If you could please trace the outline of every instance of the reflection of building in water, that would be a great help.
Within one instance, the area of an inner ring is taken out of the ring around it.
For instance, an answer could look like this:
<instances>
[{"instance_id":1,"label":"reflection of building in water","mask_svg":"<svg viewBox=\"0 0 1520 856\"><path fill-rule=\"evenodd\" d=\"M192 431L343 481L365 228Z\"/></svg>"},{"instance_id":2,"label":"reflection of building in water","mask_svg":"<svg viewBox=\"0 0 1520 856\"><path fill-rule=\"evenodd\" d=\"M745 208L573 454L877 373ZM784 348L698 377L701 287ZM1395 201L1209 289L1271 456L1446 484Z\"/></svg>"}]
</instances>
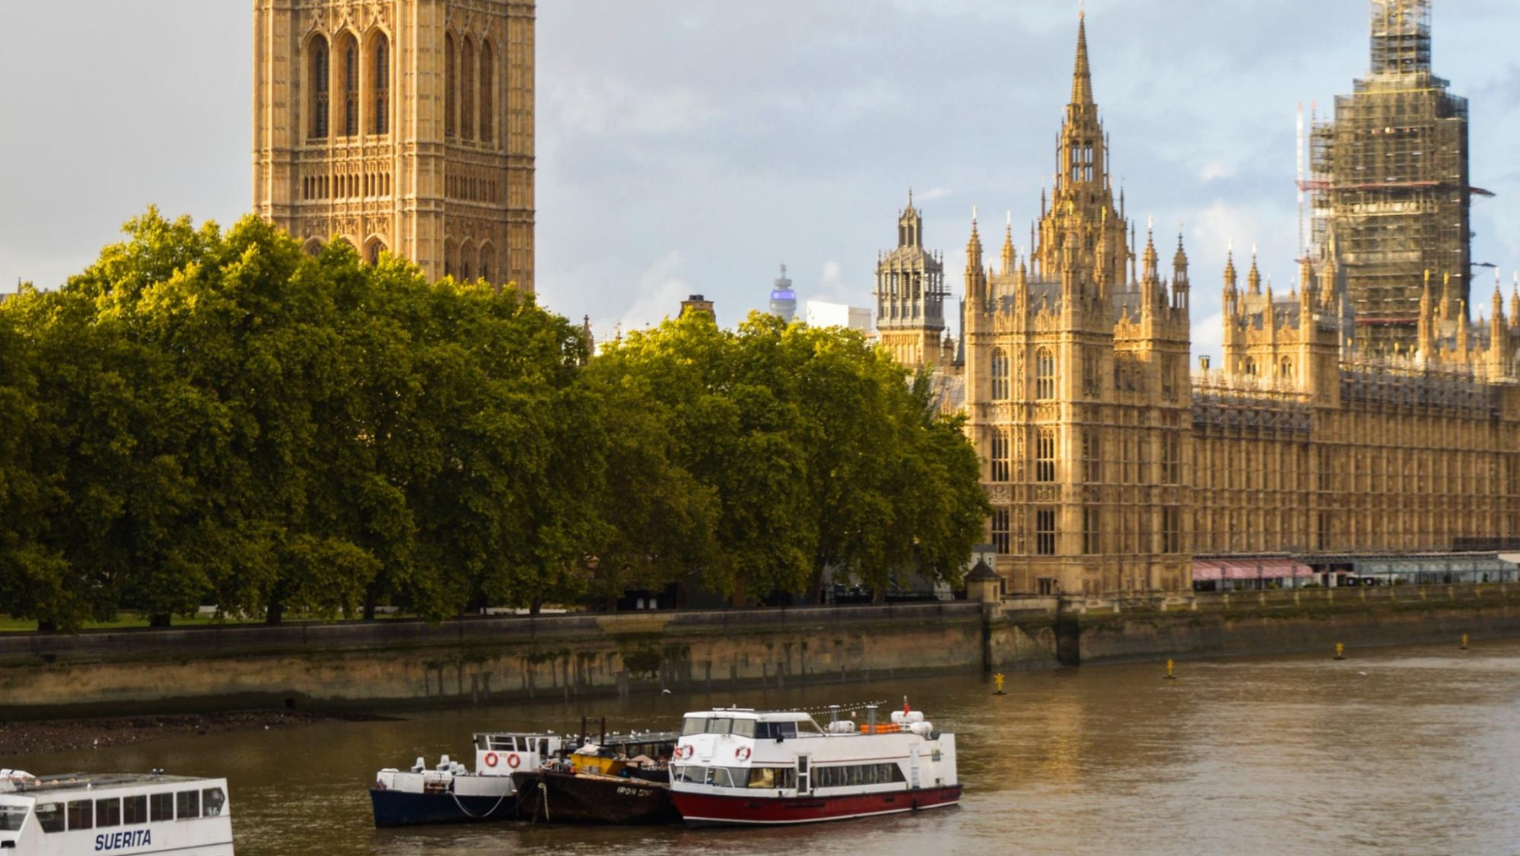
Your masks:
<instances>
[{"instance_id":1,"label":"reflection of building in water","mask_svg":"<svg viewBox=\"0 0 1520 856\"><path fill-rule=\"evenodd\" d=\"M1110 180L1108 141L1094 101L1085 23L1079 26L1076 68L1057 153L1060 168L1024 256L1007 230L999 258L984 261L982 240L974 220L967 252L963 373L944 377L963 390L968 432L982 457L984 482L994 507L989 536L1010 591L1084 593L1176 590L1190 586L1194 562L1236 557L1290 557L1319 571L1347 568L1372 555L1496 550L1504 542L1520 542L1520 377L1516 365L1520 293L1506 304L1496 285L1486 321L1471 323L1462 278L1412 273L1404 285L1417 293L1411 341L1358 341L1351 269L1334 234L1298 265L1297 281L1276 292L1252 257L1243 287L1232 255L1224 273L1224 351L1221 363L1190 374L1190 264L1180 239L1166 272L1154 237L1139 239ZM930 360L898 357L913 366Z\"/></svg>"}]
</instances>

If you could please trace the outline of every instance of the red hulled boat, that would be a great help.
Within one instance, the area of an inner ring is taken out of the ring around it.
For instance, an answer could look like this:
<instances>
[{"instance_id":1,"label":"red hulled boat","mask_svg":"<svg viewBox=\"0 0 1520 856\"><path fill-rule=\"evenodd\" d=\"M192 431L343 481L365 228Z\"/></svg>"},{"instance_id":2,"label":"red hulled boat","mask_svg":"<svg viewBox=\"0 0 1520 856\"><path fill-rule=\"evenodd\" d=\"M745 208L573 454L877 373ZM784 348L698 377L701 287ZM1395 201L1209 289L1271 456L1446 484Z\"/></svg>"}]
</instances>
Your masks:
<instances>
[{"instance_id":1,"label":"red hulled boat","mask_svg":"<svg viewBox=\"0 0 1520 856\"><path fill-rule=\"evenodd\" d=\"M672 797L686 824L693 826L735 826L800 824L915 811L957 805L961 794L956 768L954 735L939 733L905 702L904 709L893 713L888 723L877 723L876 706L868 706L866 724L839 718L837 708L824 728L807 713L722 709L687 714L671 771Z\"/></svg>"}]
</instances>

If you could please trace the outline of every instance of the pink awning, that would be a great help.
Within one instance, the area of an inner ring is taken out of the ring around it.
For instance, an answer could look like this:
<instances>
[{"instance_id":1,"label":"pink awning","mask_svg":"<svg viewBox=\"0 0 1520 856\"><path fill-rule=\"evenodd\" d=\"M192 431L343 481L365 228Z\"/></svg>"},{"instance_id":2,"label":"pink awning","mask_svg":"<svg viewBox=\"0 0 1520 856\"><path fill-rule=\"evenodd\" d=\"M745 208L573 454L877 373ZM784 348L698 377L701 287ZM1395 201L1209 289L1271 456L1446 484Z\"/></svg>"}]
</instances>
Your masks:
<instances>
[{"instance_id":1,"label":"pink awning","mask_svg":"<svg viewBox=\"0 0 1520 856\"><path fill-rule=\"evenodd\" d=\"M1311 567L1285 559L1265 559L1261 560L1194 560L1191 578L1196 581L1243 580L1301 578L1311 577L1315 573Z\"/></svg>"}]
</instances>

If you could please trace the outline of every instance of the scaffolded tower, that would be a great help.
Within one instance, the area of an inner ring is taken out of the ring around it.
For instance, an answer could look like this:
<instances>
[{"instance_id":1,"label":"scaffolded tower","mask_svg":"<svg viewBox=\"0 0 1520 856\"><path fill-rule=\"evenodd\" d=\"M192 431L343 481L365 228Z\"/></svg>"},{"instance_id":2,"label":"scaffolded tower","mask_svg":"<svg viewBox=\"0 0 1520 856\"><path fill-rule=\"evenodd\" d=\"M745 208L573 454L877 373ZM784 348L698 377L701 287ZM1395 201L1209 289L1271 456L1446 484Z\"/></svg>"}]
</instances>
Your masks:
<instances>
[{"instance_id":1,"label":"scaffolded tower","mask_svg":"<svg viewBox=\"0 0 1520 856\"><path fill-rule=\"evenodd\" d=\"M1312 178L1305 187L1314 194L1314 246L1320 254L1336 256L1346 272L1347 292L1356 315L1355 345L1377 351L1416 345L1420 302L1427 273L1438 283L1448 283L1462 306L1470 305L1470 202L1467 100L1448 93L1448 82L1431 74L1431 0L1371 0L1371 70L1368 78L1356 81L1353 95L1337 97L1333 122L1315 126L1311 141Z\"/></svg>"}]
</instances>

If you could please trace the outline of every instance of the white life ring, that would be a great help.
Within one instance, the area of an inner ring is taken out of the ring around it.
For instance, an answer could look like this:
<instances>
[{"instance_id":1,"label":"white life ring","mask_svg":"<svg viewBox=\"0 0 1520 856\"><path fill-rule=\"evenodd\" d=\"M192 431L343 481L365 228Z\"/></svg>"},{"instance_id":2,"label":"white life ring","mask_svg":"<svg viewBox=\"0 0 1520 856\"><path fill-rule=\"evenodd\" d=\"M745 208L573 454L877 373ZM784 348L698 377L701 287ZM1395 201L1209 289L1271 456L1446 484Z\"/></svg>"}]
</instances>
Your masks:
<instances>
[{"instance_id":1,"label":"white life ring","mask_svg":"<svg viewBox=\"0 0 1520 856\"><path fill-rule=\"evenodd\" d=\"M681 759L690 758L694 751L693 747L689 745L677 747L676 756Z\"/></svg>"},{"instance_id":2,"label":"white life ring","mask_svg":"<svg viewBox=\"0 0 1520 856\"><path fill-rule=\"evenodd\" d=\"M519 756L514 753L507 756L506 761L508 767L514 770L518 768L521 762Z\"/></svg>"},{"instance_id":3,"label":"white life ring","mask_svg":"<svg viewBox=\"0 0 1520 856\"><path fill-rule=\"evenodd\" d=\"M488 752L483 759L487 767L494 768L498 765L498 755L494 752Z\"/></svg>"},{"instance_id":4,"label":"white life ring","mask_svg":"<svg viewBox=\"0 0 1520 856\"><path fill-rule=\"evenodd\" d=\"M743 761L747 761L751 756L751 751L749 747L741 747L736 750L735 755L738 760Z\"/></svg>"}]
</instances>

